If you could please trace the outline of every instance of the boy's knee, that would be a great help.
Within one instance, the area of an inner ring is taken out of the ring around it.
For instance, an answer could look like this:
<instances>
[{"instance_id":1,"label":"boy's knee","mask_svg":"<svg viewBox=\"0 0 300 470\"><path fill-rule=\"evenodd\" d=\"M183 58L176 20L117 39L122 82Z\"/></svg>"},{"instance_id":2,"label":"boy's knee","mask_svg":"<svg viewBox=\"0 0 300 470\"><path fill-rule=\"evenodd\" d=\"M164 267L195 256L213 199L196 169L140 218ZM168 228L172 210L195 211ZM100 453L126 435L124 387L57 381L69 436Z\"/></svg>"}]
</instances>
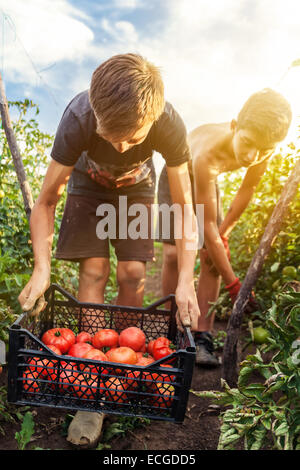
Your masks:
<instances>
[{"instance_id":1,"label":"boy's knee","mask_svg":"<svg viewBox=\"0 0 300 470\"><path fill-rule=\"evenodd\" d=\"M118 263L117 276L117 281L120 286L141 287L145 282L145 263L138 261L130 261L126 262Z\"/></svg>"},{"instance_id":2,"label":"boy's knee","mask_svg":"<svg viewBox=\"0 0 300 470\"><path fill-rule=\"evenodd\" d=\"M90 260L85 260L80 263L80 278L81 280L90 284L100 284L107 281L109 276L110 270L110 265L108 259L101 260L94 261Z\"/></svg>"}]
</instances>

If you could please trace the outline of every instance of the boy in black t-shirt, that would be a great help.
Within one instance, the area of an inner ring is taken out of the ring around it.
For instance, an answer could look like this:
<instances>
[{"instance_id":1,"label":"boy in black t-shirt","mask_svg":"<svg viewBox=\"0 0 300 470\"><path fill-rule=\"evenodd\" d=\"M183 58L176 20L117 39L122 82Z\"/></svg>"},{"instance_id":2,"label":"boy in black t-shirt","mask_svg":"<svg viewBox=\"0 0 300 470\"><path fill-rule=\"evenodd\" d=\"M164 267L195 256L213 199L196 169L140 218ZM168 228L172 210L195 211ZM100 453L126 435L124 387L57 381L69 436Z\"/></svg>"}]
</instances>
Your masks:
<instances>
[{"instance_id":1,"label":"boy in black t-shirt","mask_svg":"<svg viewBox=\"0 0 300 470\"><path fill-rule=\"evenodd\" d=\"M46 174L41 191L32 210L30 224L34 258L34 268L30 280L19 295L19 302L24 310L30 310L50 284L51 251L53 239L55 208L68 182L68 194L57 246L56 258L79 261L79 301L103 303L105 287L109 276L109 243L101 231L101 223L112 221L114 234L110 234L118 258L117 279L119 287L117 305L142 306L147 261L153 259L153 240L150 236L151 226L141 238L128 236L127 230L134 214L130 209L131 203L139 204L144 215L142 225L149 221L151 205L154 199L155 182L152 155L154 151L160 152L165 159L173 202L190 208L187 212L189 219L195 221L192 205L191 186L187 168L190 156L185 127L180 117L169 103L165 103L163 83L158 69L138 54L123 54L112 57L100 65L93 73L90 89L76 96L66 108L57 131L51 155L52 159ZM179 328L186 324L196 329L199 313L199 309L193 282L193 273L196 251L191 249L184 232L181 240L177 240L179 275L176 291L176 300L178 308L177 320ZM121 197L127 197L128 218L124 228L124 216L119 203ZM110 212L111 220L105 220L105 210Z\"/></svg>"},{"instance_id":2,"label":"boy in black t-shirt","mask_svg":"<svg viewBox=\"0 0 300 470\"><path fill-rule=\"evenodd\" d=\"M98 235L99 221L105 222L101 204L109 204L113 208L116 237L111 237L118 257L117 278L119 289L117 303L123 305L142 306L147 261L153 259L153 240L150 236L151 227L148 227L148 236L133 239L124 233L124 226L120 227L125 215L120 212L119 197L126 196L127 207L134 203L140 203L147 209L146 222L150 219L150 206L154 199L155 182L152 155L154 151L160 152L166 161L173 202L192 206L191 186L187 168L190 154L186 138L186 129L180 117L171 105L164 100L164 89L159 70L141 56L134 54L123 54L112 57L99 66L93 73L90 89L76 96L67 107L60 122L51 154L52 158L40 193L32 211L30 223L34 257L34 268L31 278L19 296L20 304L24 310L30 310L49 285L54 219L56 205L68 181L68 195L58 241L56 258L79 261L79 288L78 297L79 301L103 303L104 291L109 275L109 250L108 239ZM178 325L189 324L195 329L200 314L193 283L193 268L196 251L189 248L184 232L182 239L178 240L178 262L180 274L176 291L176 299L178 307ZM132 219L132 212L128 209L128 224ZM194 219L193 211L189 210L189 218Z\"/></svg>"}]
</instances>

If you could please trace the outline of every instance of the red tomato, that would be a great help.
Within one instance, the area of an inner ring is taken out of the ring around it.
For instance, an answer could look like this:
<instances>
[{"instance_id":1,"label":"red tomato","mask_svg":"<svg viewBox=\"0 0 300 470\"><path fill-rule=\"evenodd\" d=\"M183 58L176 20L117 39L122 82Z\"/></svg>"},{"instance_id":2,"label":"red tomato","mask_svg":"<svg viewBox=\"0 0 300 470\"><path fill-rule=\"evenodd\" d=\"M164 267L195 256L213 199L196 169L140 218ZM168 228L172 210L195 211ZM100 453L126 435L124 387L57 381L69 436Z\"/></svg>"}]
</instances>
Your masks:
<instances>
[{"instance_id":1,"label":"red tomato","mask_svg":"<svg viewBox=\"0 0 300 470\"><path fill-rule=\"evenodd\" d=\"M107 348L114 348L118 346L119 344L119 335L115 330L111 329L101 329L93 336L92 343L93 347L98 349Z\"/></svg>"},{"instance_id":2,"label":"red tomato","mask_svg":"<svg viewBox=\"0 0 300 470\"><path fill-rule=\"evenodd\" d=\"M95 348L91 348L83 357L85 359L89 359L101 361L108 361L107 357L106 356L103 352ZM98 370L100 369L95 366L89 365L91 366L87 366L88 369L91 374L98 374ZM102 374L106 374L109 372L105 369L101 369L100 367L101 373ZM80 368L84 368L84 364L80 364Z\"/></svg>"},{"instance_id":3,"label":"red tomato","mask_svg":"<svg viewBox=\"0 0 300 470\"><path fill-rule=\"evenodd\" d=\"M174 382L176 378L175 375L170 375L166 373L160 373L154 372L149 379L152 380L149 384L149 388L156 390L158 386L160 386L162 382L163 383L167 383ZM160 364L160 367L172 367L168 364Z\"/></svg>"},{"instance_id":4,"label":"red tomato","mask_svg":"<svg viewBox=\"0 0 300 470\"><path fill-rule=\"evenodd\" d=\"M84 399L88 399L95 398L97 390L97 380L96 380L88 375L83 374L79 374L76 378L72 385L72 391L80 398Z\"/></svg>"},{"instance_id":5,"label":"red tomato","mask_svg":"<svg viewBox=\"0 0 300 470\"><path fill-rule=\"evenodd\" d=\"M153 347L155 340L152 340L148 343L147 347L147 351L152 357L153 355Z\"/></svg>"},{"instance_id":6,"label":"red tomato","mask_svg":"<svg viewBox=\"0 0 300 470\"><path fill-rule=\"evenodd\" d=\"M29 369L28 369L24 371L23 376L23 389L28 392L38 392L39 390L39 382L38 384L39 373L35 372L33 372Z\"/></svg>"},{"instance_id":7,"label":"red tomato","mask_svg":"<svg viewBox=\"0 0 300 470\"><path fill-rule=\"evenodd\" d=\"M111 357L111 356L115 350L116 349L118 348L112 348L108 350L105 354L107 358L108 361L112 362Z\"/></svg>"},{"instance_id":8,"label":"red tomato","mask_svg":"<svg viewBox=\"0 0 300 470\"><path fill-rule=\"evenodd\" d=\"M73 344L73 345L68 351L68 356L76 357L81 358L90 350L93 349L92 345L88 343L79 343L81 342Z\"/></svg>"},{"instance_id":9,"label":"red tomato","mask_svg":"<svg viewBox=\"0 0 300 470\"><path fill-rule=\"evenodd\" d=\"M159 337L159 338L155 340L153 347L153 356L155 360L158 360L171 354L174 352L175 347L168 338L164 337Z\"/></svg>"},{"instance_id":10,"label":"red tomato","mask_svg":"<svg viewBox=\"0 0 300 470\"><path fill-rule=\"evenodd\" d=\"M60 368L58 381L59 383L58 387L60 391L68 391L72 390L72 384L76 381L79 374L79 373L74 366L70 363L69 363L62 361L61 364L61 368Z\"/></svg>"},{"instance_id":11,"label":"red tomato","mask_svg":"<svg viewBox=\"0 0 300 470\"><path fill-rule=\"evenodd\" d=\"M29 368L32 372L36 372L41 376L47 376L48 372L48 370L54 367L57 362L56 360L51 360L47 358L34 357L29 360L28 365L29 363ZM59 355L63 354L61 352L56 346L52 345L47 345L48 348L52 350L55 354Z\"/></svg>"},{"instance_id":12,"label":"red tomato","mask_svg":"<svg viewBox=\"0 0 300 470\"><path fill-rule=\"evenodd\" d=\"M140 370L136 370L134 371L128 371L126 375L128 378L128 384L131 390L134 389L138 388L139 382L141 382L142 387L143 386L147 386L149 384L140 381L142 380L151 380L152 378L152 373L150 372L143 371L142 374ZM150 357L142 357L137 361L136 365L143 366L145 367L149 365L154 362L154 359Z\"/></svg>"},{"instance_id":13,"label":"red tomato","mask_svg":"<svg viewBox=\"0 0 300 470\"><path fill-rule=\"evenodd\" d=\"M136 365L146 366L154 362L154 358L150 357L145 357L143 356L137 359L139 360L136 363Z\"/></svg>"},{"instance_id":14,"label":"red tomato","mask_svg":"<svg viewBox=\"0 0 300 470\"><path fill-rule=\"evenodd\" d=\"M66 328L54 328L45 332L42 337L42 342L46 345L54 345L60 350L62 354L66 353L69 349L75 342L75 334L70 329Z\"/></svg>"},{"instance_id":15,"label":"red tomato","mask_svg":"<svg viewBox=\"0 0 300 470\"><path fill-rule=\"evenodd\" d=\"M82 342L87 343L85 342L92 344L92 338L93 338L91 334L87 332L83 331L77 335L76 338L76 343Z\"/></svg>"},{"instance_id":16,"label":"red tomato","mask_svg":"<svg viewBox=\"0 0 300 470\"><path fill-rule=\"evenodd\" d=\"M140 328L134 327L128 327L120 333L119 340L119 345L121 346L128 347L132 349L137 352L137 351L141 351L145 346L145 344L146 338L144 333Z\"/></svg>"},{"instance_id":17,"label":"red tomato","mask_svg":"<svg viewBox=\"0 0 300 470\"><path fill-rule=\"evenodd\" d=\"M124 380L119 379L115 377L112 377L105 381L104 386L108 389L105 392L106 400L114 402L119 402L119 403L128 401L128 397L126 391L128 388L128 383Z\"/></svg>"},{"instance_id":18,"label":"red tomato","mask_svg":"<svg viewBox=\"0 0 300 470\"><path fill-rule=\"evenodd\" d=\"M46 346L48 347L48 348L52 350L55 354L59 355L63 355L62 354L59 348L54 345L50 345L52 344Z\"/></svg>"},{"instance_id":19,"label":"red tomato","mask_svg":"<svg viewBox=\"0 0 300 470\"><path fill-rule=\"evenodd\" d=\"M98 349L94 348L93 348L89 350L84 354L83 358L86 358L94 360L103 361L107 361L107 357L106 356L103 352Z\"/></svg>"},{"instance_id":20,"label":"red tomato","mask_svg":"<svg viewBox=\"0 0 300 470\"><path fill-rule=\"evenodd\" d=\"M34 357L30 359L28 363L29 367L29 369L31 372L35 372L39 375L37 376L42 376L47 374L47 371L46 366L51 364L50 363L52 362L45 358L43 359L36 357Z\"/></svg>"},{"instance_id":21,"label":"red tomato","mask_svg":"<svg viewBox=\"0 0 300 470\"><path fill-rule=\"evenodd\" d=\"M139 351L137 352L136 353L138 360L141 358L149 358L153 359L154 362L154 358L149 354L150 353L144 352Z\"/></svg>"},{"instance_id":22,"label":"red tomato","mask_svg":"<svg viewBox=\"0 0 300 470\"><path fill-rule=\"evenodd\" d=\"M111 362L121 363L126 364L136 364L137 360L137 357L135 351L128 347L119 347L113 350L112 350L110 355L109 356Z\"/></svg>"},{"instance_id":23,"label":"red tomato","mask_svg":"<svg viewBox=\"0 0 300 470\"><path fill-rule=\"evenodd\" d=\"M175 392L174 386L170 384L162 383L157 383L157 388L155 394L156 396L153 397L149 400L150 404L158 406L161 408L167 408L171 407L174 398Z\"/></svg>"}]
</instances>

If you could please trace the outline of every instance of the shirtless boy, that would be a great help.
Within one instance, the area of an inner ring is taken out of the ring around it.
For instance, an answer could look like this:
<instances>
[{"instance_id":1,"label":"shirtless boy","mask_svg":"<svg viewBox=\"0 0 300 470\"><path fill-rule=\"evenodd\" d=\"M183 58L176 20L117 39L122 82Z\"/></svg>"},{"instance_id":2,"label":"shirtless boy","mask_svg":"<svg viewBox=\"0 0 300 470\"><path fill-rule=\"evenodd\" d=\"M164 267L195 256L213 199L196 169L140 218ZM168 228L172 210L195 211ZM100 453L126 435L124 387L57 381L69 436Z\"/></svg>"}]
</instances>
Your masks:
<instances>
[{"instance_id":1,"label":"shirtless boy","mask_svg":"<svg viewBox=\"0 0 300 470\"><path fill-rule=\"evenodd\" d=\"M230 122L224 123L202 125L191 132L188 136L192 157L190 172L194 190L194 203L204 205L204 246L200 251L201 268L197 291L197 295L201 316L198 323L198 331L194 334L197 349L196 364L204 366L217 366L219 362L214 354L212 333L214 324L214 315L207 316L211 301L215 302L219 296L220 284L223 279L233 304L242 285L231 267L228 239L233 228L248 205L259 182L267 167L270 158L277 144L286 137L291 120L291 110L289 104L282 95L272 89L265 89L250 96L237 117ZM217 180L220 174L234 171L243 167L248 168L242 183L223 221ZM177 280L176 248L172 236L167 240L160 238L163 242L163 257L162 284L164 296L174 291ZM160 177L158 200L159 204L164 202L171 203L168 192L166 173L164 168Z\"/></svg>"}]
</instances>

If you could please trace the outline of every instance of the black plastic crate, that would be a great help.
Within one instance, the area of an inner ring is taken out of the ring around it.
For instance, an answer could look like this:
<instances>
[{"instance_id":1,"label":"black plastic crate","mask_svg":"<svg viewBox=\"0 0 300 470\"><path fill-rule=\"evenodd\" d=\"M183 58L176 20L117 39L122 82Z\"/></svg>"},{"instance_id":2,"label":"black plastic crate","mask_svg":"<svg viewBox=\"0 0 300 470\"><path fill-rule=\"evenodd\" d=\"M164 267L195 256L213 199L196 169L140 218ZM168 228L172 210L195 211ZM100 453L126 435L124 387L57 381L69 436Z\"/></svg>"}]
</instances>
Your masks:
<instances>
[{"instance_id":1,"label":"black plastic crate","mask_svg":"<svg viewBox=\"0 0 300 470\"><path fill-rule=\"evenodd\" d=\"M117 414L172 421L179 423L184 420L195 359L195 347L194 340L189 328L185 328L183 334L177 330L175 316L177 308L174 295L163 298L146 308L139 308L78 302L73 296L54 283L46 292L47 307L36 320L25 313L21 314L9 330L8 387L8 401L14 404L51 407L74 410L101 411L110 414ZM138 326L145 332L147 342L160 336L167 336L178 348L170 355L147 366L127 365L57 355L41 342L42 333L51 328L64 327L72 329L75 334L86 330L93 334L101 328L114 328L119 332L129 326ZM171 309L162 308L167 301L171 302ZM168 366L161 365L169 362Z\"/></svg>"}]
</instances>

